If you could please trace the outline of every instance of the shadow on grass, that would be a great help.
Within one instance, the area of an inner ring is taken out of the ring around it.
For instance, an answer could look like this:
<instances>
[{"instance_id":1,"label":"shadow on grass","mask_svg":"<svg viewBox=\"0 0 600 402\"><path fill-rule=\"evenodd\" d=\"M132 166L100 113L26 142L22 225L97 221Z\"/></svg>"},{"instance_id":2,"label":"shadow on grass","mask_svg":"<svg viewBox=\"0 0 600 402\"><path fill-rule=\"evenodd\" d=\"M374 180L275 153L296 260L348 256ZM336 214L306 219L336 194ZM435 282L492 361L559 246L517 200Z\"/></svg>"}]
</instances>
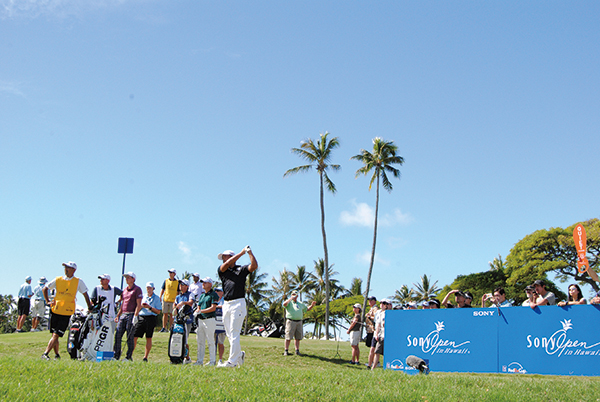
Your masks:
<instances>
[{"instance_id":1,"label":"shadow on grass","mask_svg":"<svg viewBox=\"0 0 600 402\"><path fill-rule=\"evenodd\" d=\"M356 369L366 369L366 365L365 367L364 364L354 365L350 365L348 361L338 357L329 358L324 356L318 355L312 355L308 353L302 353L302 358L308 358L317 360L338 365L342 365L349 368Z\"/></svg>"}]
</instances>

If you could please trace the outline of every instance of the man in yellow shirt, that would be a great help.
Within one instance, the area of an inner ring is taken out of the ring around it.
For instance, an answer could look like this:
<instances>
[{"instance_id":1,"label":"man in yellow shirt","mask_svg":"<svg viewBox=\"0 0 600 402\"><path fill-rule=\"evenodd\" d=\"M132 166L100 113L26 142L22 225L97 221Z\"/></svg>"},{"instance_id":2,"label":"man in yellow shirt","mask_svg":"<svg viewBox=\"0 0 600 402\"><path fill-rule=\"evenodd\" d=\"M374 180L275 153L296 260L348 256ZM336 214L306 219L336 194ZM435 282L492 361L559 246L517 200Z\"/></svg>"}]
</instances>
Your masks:
<instances>
[{"instance_id":1,"label":"man in yellow shirt","mask_svg":"<svg viewBox=\"0 0 600 402\"><path fill-rule=\"evenodd\" d=\"M75 301L77 292L82 293L89 309L93 308L87 292L87 287L81 279L73 277L77 267L76 263L71 261L61 264L64 266L65 276L56 278L45 285L43 289L43 293L46 303L49 303L49 289L56 289L56 294L51 304L51 310L49 328L52 335L50 340L44 353L41 359L50 360L48 353L53 349L55 353L55 359L59 359L59 338L63 336L68 326L71 315L75 312L76 305Z\"/></svg>"},{"instance_id":2,"label":"man in yellow shirt","mask_svg":"<svg viewBox=\"0 0 600 402\"><path fill-rule=\"evenodd\" d=\"M173 323L173 318L172 313L175 300L178 294L179 284L179 280L175 278L176 274L176 269L168 269L169 277L166 279L161 287L160 298L162 302L163 322L163 326L160 332L168 332Z\"/></svg>"}]
</instances>

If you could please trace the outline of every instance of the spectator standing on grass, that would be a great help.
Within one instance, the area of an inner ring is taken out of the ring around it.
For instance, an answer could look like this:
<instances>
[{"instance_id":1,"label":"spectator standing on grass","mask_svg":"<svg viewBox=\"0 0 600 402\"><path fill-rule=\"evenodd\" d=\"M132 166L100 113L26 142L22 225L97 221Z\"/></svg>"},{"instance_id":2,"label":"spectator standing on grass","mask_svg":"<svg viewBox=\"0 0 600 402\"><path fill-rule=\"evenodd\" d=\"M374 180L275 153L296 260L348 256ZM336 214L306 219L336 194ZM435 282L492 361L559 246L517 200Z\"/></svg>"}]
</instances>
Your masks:
<instances>
[{"instance_id":1,"label":"spectator standing on grass","mask_svg":"<svg viewBox=\"0 0 600 402\"><path fill-rule=\"evenodd\" d=\"M392 306L391 302L387 299L382 299L380 305L381 311L377 314L376 319L374 335L374 339L376 342L375 350L375 354L371 368L373 370L378 366L380 358L384 353L385 321L385 311L390 310Z\"/></svg>"},{"instance_id":2,"label":"spectator standing on grass","mask_svg":"<svg viewBox=\"0 0 600 402\"><path fill-rule=\"evenodd\" d=\"M350 364L354 364L359 365L360 350L359 348L360 338L362 323L361 316L362 308L360 304L356 303L353 307L354 316L350 324L348 329L347 334L350 334L350 340L352 351L352 358Z\"/></svg>"},{"instance_id":3,"label":"spectator standing on grass","mask_svg":"<svg viewBox=\"0 0 600 402\"><path fill-rule=\"evenodd\" d=\"M126 361L132 361L132 357L135 346L134 339L134 328L138 322L143 296L141 288L135 284L136 276L134 272L128 272L123 275L128 286L122 292L122 303L115 319L117 323L114 346L114 359L119 360L121 355L122 343L122 338L125 332L127 332L126 344L127 343Z\"/></svg>"},{"instance_id":4,"label":"spectator standing on grass","mask_svg":"<svg viewBox=\"0 0 600 402\"><path fill-rule=\"evenodd\" d=\"M218 274L223 286L224 293L223 314L223 321L225 329L230 345L229 357L227 361L217 366L220 367L238 367L244 363L245 352L241 351L240 335L243 323L247 313L245 294L246 277L258 268L258 264L250 246L247 246L237 254L230 250L225 251L218 255L218 259L223 261L218 270ZM250 259L250 264L240 266L235 263L247 252Z\"/></svg>"},{"instance_id":5,"label":"spectator standing on grass","mask_svg":"<svg viewBox=\"0 0 600 402\"><path fill-rule=\"evenodd\" d=\"M157 316L161 311L162 305L159 297L155 292L154 294L155 287L153 282L148 282L146 285L147 294L143 298L141 302L141 308L139 315L139 319L134 329L134 350L137 345L138 338L146 336L145 354L144 352L143 362L147 362L149 354L152 348L153 336L157 321Z\"/></svg>"},{"instance_id":6,"label":"spectator standing on grass","mask_svg":"<svg viewBox=\"0 0 600 402\"><path fill-rule=\"evenodd\" d=\"M43 293L43 289L48 280L44 277L40 277L38 285L33 290L32 302L31 306L32 324L31 332L41 331L38 327L40 320L45 314L46 304Z\"/></svg>"},{"instance_id":7,"label":"spectator standing on grass","mask_svg":"<svg viewBox=\"0 0 600 402\"><path fill-rule=\"evenodd\" d=\"M71 315L75 312L76 304L76 295L79 291L84 297L89 310L93 308L87 292L86 284L80 279L73 276L77 268L76 263L70 261L62 264L64 268L65 274L63 277L58 277L46 284L43 290L45 303L50 303L49 298L49 290L55 290L55 295L51 304L51 312L50 317L49 330L52 335L45 351L42 356L42 359L49 360L48 353L53 349L55 353L55 359L60 359L59 348L59 338L63 336L68 326Z\"/></svg>"},{"instance_id":8,"label":"spectator standing on grass","mask_svg":"<svg viewBox=\"0 0 600 402\"><path fill-rule=\"evenodd\" d=\"M513 302L506 300L506 295L504 290L502 287L498 287L492 293L484 294L482 297L482 307L485 307L485 302L489 300L494 304L489 307L511 307Z\"/></svg>"},{"instance_id":9,"label":"spectator standing on grass","mask_svg":"<svg viewBox=\"0 0 600 402\"><path fill-rule=\"evenodd\" d=\"M30 312L30 308L31 298L33 295L33 291L31 286L32 276L27 276L24 283L20 287L18 294L18 315L16 332L20 333L25 332L22 328Z\"/></svg>"},{"instance_id":10,"label":"spectator standing on grass","mask_svg":"<svg viewBox=\"0 0 600 402\"><path fill-rule=\"evenodd\" d=\"M556 298L553 292L547 291L545 283L541 280L536 280L532 285L538 295L537 299L532 303L531 302L530 307L534 310L536 306L551 305L556 305Z\"/></svg>"},{"instance_id":11,"label":"spectator standing on grass","mask_svg":"<svg viewBox=\"0 0 600 402\"><path fill-rule=\"evenodd\" d=\"M299 345L300 347L300 342L304 335L303 330L303 313L309 311L315 306L316 302L314 300L308 308L304 303L297 300L298 298L298 291L294 290L291 294L291 297L283 302L283 306L286 312L285 315L286 319L285 338L285 349L283 355L286 356L290 354L288 350L291 340L295 338L295 354L300 356Z\"/></svg>"},{"instance_id":12,"label":"spectator standing on grass","mask_svg":"<svg viewBox=\"0 0 600 402\"><path fill-rule=\"evenodd\" d=\"M576 284L570 284L568 290L569 294L567 302L562 301L557 304L562 307L568 305L574 305L587 304L585 297L583 297L580 287Z\"/></svg>"},{"instance_id":13,"label":"spectator standing on grass","mask_svg":"<svg viewBox=\"0 0 600 402\"><path fill-rule=\"evenodd\" d=\"M179 291L179 280L175 279L176 273L176 269L168 269L169 277L163 283L161 289L160 298L162 302L162 307L163 317L162 328L159 332L165 333L170 329L173 323L172 311L174 307L174 303Z\"/></svg>"},{"instance_id":14,"label":"spectator standing on grass","mask_svg":"<svg viewBox=\"0 0 600 402\"><path fill-rule=\"evenodd\" d=\"M208 344L209 354L209 362L205 365L213 367L216 363L215 336L216 320L216 309L219 302L219 295L212 289L213 281L209 276L201 280L204 292L199 297L197 301L197 307L196 312L198 325L196 334L197 342L197 358L196 365L203 365L206 344Z\"/></svg>"},{"instance_id":15,"label":"spectator standing on grass","mask_svg":"<svg viewBox=\"0 0 600 402\"><path fill-rule=\"evenodd\" d=\"M377 300L375 296L368 297L368 302L370 306L370 310L366 313L365 317L366 333L366 337L365 341L366 345L369 349L368 364L367 362L368 367L371 367L375 353L375 349L376 343L373 339L373 335L375 327L375 317L379 309L377 306Z\"/></svg>"},{"instance_id":16,"label":"spectator standing on grass","mask_svg":"<svg viewBox=\"0 0 600 402\"><path fill-rule=\"evenodd\" d=\"M216 289L215 291L219 297L219 301L216 308L215 315L216 313L215 320L216 323L215 328L215 341L216 347L218 354L218 363L222 363L222 360L224 352L224 343L226 335L225 330L223 323L223 316L222 307L224 302L222 289Z\"/></svg>"},{"instance_id":17,"label":"spectator standing on grass","mask_svg":"<svg viewBox=\"0 0 600 402\"><path fill-rule=\"evenodd\" d=\"M183 314L185 324L184 325L187 343L186 344L186 355L182 364L188 364L192 362L189 356L189 336L192 327L193 311L193 307L194 301L190 292L189 291L189 281L185 279L180 281L180 293L176 296L173 314L179 314L180 310L182 316Z\"/></svg>"}]
</instances>

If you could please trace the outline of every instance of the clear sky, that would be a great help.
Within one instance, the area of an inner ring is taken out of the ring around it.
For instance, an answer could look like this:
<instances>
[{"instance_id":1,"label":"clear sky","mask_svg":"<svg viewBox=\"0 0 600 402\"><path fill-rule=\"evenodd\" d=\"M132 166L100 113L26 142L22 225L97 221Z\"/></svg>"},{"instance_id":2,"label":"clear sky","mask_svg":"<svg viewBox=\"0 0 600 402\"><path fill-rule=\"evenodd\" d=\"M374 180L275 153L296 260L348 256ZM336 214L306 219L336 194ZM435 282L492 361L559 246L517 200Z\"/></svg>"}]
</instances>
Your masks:
<instances>
[{"instance_id":1,"label":"clear sky","mask_svg":"<svg viewBox=\"0 0 600 402\"><path fill-rule=\"evenodd\" d=\"M327 130L342 142L331 158L343 168L330 174L339 192L325 195L326 221L330 259L341 283L349 288L352 277L366 278L371 247L375 192L368 192L368 177L354 178L360 163L349 160L378 136L395 142L405 163L391 193L381 193L379 233L371 293L382 299L427 274L443 287L458 275L484 271L496 256L505 257L516 242L534 231L599 217L600 81L600 3L596 1L283 1L0 0L0 294L16 294L26 275L54 277L63 273L61 263L71 260L80 265L77 274L90 286L98 285L97 274L110 273L118 286L123 256L116 253L118 237L135 237L134 253L127 256L127 269L137 273L140 286L152 279L159 287L169 268L215 277L219 251L252 245L262 271L273 277L285 267L292 271L322 257L317 172L282 178L286 170L304 163L289 150Z\"/></svg>"}]
</instances>

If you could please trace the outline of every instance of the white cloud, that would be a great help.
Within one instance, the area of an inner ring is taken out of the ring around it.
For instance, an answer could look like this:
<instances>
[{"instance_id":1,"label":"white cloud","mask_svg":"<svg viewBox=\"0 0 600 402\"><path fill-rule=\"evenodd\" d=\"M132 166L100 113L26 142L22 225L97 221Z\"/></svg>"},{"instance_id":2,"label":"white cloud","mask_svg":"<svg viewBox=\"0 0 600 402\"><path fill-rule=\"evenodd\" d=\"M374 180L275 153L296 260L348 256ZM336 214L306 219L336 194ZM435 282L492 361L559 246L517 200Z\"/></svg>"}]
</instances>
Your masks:
<instances>
[{"instance_id":1,"label":"white cloud","mask_svg":"<svg viewBox=\"0 0 600 402\"><path fill-rule=\"evenodd\" d=\"M25 95L21 89L21 85L20 83L12 82L0 81L0 92L7 93L13 95L19 96L24 98L26 96Z\"/></svg>"},{"instance_id":2,"label":"white cloud","mask_svg":"<svg viewBox=\"0 0 600 402\"><path fill-rule=\"evenodd\" d=\"M394 209L393 214L385 214L379 219L378 224L388 227L396 225L396 224L405 225L412 223L413 219L408 213L404 213L399 209Z\"/></svg>"},{"instance_id":3,"label":"white cloud","mask_svg":"<svg viewBox=\"0 0 600 402\"><path fill-rule=\"evenodd\" d=\"M0 19L19 18L26 18L33 19L44 16L62 19L70 17L78 17L87 11L101 9L107 9L120 6L126 3L142 3L146 0L87 0L83 1L79 0L0 0Z\"/></svg>"},{"instance_id":4,"label":"white cloud","mask_svg":"<svg viewBox=\"0 0 600 402\"><path fill-rule=\"evenodd\" d=\"M192 247L190 246L186 243L182 241L180 241L178 245L178 248L183 255L183 262L186 264L192 264L193 262L193 254Z\"/></svg>"},{"instance_id":5,"label":"white cloud","mask_svg":"<svg viewBox=\"0 0 600 402\"><path fill-rule=\"evenodd\" d=\"M354 200L350 200L354 210L348 211L342 211L340 215L340 221L343 225L350 226L354 226L373 227L374 224L375 214L374 208L365 203L358 203ZM407 213L402 213L401 209L395 208L391 214L384 214L379 216L378 221L378 226L390 227L397 224L404 225L410 224L414 219Z\"/></svg>"},{"instance_id":6,"label":"white cloud","mask_svg":"<svg viewBox=\"0 0 600 402\"><path fill-rule=\"evenodd\" d=\"M366 251L366 252L356 255L356 261L361 264L369 266L371 257L371 253L370 251ZM375 254L375 259L374 264L388 266L390 265L390 261L380 258L376 252Z\"/></svg>"}]
</instances>

